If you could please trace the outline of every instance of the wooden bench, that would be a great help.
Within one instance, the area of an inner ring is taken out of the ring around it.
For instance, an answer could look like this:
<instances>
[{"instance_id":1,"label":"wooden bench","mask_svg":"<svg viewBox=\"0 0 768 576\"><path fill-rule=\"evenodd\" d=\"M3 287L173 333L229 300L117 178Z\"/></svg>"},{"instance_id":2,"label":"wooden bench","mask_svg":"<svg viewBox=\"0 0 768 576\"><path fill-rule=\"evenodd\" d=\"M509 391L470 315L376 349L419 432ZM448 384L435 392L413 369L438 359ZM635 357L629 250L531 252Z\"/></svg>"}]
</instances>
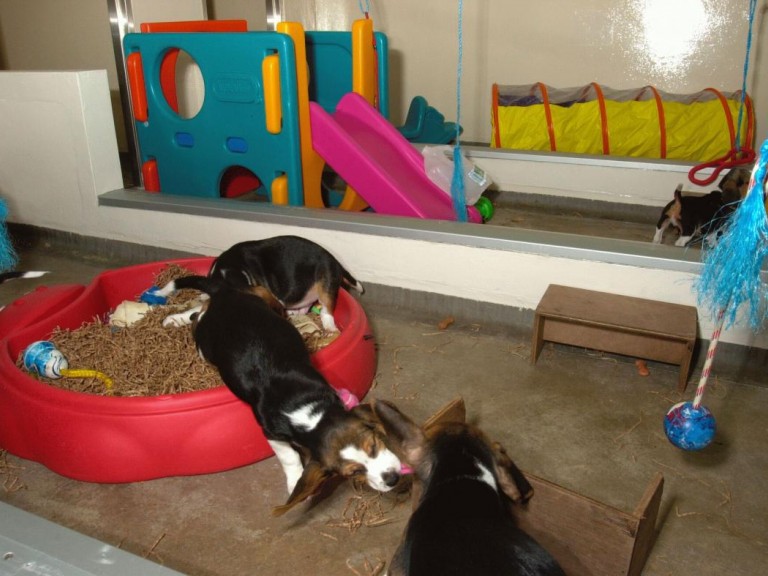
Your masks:
<instances>
[{"instance_id":1,"label":"wooden bench","mask_svg":"<svg viewBox=\"0 0 768 576\"><path fill-rule=\"evenodd\" d=\"M639 358L680 365L678 391L683 392L686 387L697 335L697 311L695 307L557 285L549 286L536 309L532 341L531 363L535 365L544 341L577 346Z\"/></svg>"}]
</instances>

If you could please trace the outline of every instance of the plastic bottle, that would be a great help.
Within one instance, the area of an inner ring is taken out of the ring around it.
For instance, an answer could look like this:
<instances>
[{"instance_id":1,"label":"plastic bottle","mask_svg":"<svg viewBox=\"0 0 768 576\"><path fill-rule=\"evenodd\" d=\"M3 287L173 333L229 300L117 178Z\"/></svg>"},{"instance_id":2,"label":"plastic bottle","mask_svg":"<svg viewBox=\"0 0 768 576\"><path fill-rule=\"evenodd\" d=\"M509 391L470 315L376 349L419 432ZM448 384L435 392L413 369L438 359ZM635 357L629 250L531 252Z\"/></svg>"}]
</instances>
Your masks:
<instances>
[{"instance_id":1,"label":"plastic bottle","mask_svg":"<svg viewBox=\"0 0 768 576\"><path fill-rule=\"evenodd\" d=\"M425 146L422 150L425 166L425 171L430 180L446 193L451 195L451 184L454 170L453 153L453 146ZM464 182L465 196L467 205L474 205L492 181L485 171L476 166L462 153L462 166L464 173Z\"/></svg>"}]
</instances>

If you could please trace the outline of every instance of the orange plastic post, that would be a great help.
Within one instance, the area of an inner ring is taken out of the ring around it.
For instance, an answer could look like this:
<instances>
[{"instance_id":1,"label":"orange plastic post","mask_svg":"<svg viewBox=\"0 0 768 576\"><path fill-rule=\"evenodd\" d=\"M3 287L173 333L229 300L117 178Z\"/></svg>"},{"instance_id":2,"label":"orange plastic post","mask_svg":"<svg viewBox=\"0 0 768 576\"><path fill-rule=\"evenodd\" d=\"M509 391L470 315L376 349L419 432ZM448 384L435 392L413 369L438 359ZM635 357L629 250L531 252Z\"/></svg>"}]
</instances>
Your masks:
<instances>
[{"instance_id":1,"label":"orange plastic post","mask_svg":"<svg viewBox=\"0 0 768 576\"><path fill-rule=\"evenodd\" d=\"M280 83L279 60L278 56L273 54L265 57L262 63L262 71L264 91L265 119L267 131L272 134L276 134L280 133L282 125L282 108Z\"/></svg>"},{"instance_id":2,"label":"orange plastic post","mask_svg":"<svg viewBox=\"0 0 768 576\"><path fill-rule=\"evenodd\" d=\"M130 88L131 100L135 121L146 122L148 119L148 108L145 83L142 61L140 52L132 52L126 59L126 69Z\"/></svg>"},{"instance_id":3,"label":"orange plastic post","mask_svg":"<svg viewBox=\"0 0 768 576\"><path fill-rule=\"evenodd\" d=\"M287 175L284 174L274 178L271 189L271 200L273 204L280 205L288 205L288 186Z\"/></svg>"},{"instance_id":4,"label":"orange plastic post","mask_svg":"<svg viewBox=\"0 0 768 576\"><path fill-rule=\"evenodd\" d=\"M144 187L145 191L154 193L161 192L157 162L154 158L143 163L142 168L142 174Z\"/></svg>"},{"instance_id":5,"label":"orange plastic post","mask_svg":"<svg viewBox=\"0 0 768 576\"><path fill-rule=\"evenodd\" d=\"M373 20L365 18L357 20L353 23L352 30L352 83L353 91L364 97L371 105L376 106L377 95L376 58L373 35Z\"/></svg>"},{"instance_id":6,"label":"orange plastic post","mask_svg":"<svg viewBox=\"0 0 768 576\"><path fill-rule=\"evenodd\" d=\"M297 96L300 133L300 146L304 199L305 206L312 208L324 208L321 191L321 184L323 168L325 163L315 151L312 145L312 138L309 109L309 91L305 37L302 24L294 22L280 22L277 26L277 31L290 36L294 43L296 67Z\"/></svg>"}]
</instances>

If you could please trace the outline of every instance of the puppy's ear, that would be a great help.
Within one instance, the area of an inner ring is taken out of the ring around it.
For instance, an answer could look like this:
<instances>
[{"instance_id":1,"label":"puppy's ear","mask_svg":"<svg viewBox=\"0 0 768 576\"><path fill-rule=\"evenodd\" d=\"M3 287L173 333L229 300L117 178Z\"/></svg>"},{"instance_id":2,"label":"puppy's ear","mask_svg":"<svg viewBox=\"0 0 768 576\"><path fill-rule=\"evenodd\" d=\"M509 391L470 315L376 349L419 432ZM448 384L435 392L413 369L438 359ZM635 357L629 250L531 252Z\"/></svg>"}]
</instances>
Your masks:
<instances>
[{"instance_id":1,"label":"puppy's ear","mask_svg":"<svg viewBox=\"0 0 768 576\"><path fill-rule=\"evenodd\" d=\"M502 490L514 503L526 503L533 495L533 488L520 470L511 459L502 445L497 442L492 443L495 466L495 470Z\"/></svg>"},{"instance_id":2,"label":"puppy's ear","mask_svg":"<svg viewBox=\"0 0 768 576\"><path fill-rule=\"evenodd\" d=\"M399 452L404 460L411 466L415 468L420 464L423 458L426 439L420 427L404 414L392 403L381 400L373 401L373 410L383 427L395 450Z\"/></svg>"},{"instance_id":3,"label":"puppy's ear","mask_svg":"<svg viewBox=\"0 0 768 576\"><path fill-rule=\"evenodd\" d=\"M316 493L325 481L332 475L316 461L310 461L304 468L303 474L298 481L287 501L284 505L274 507L272 511L273 516L280 516Z\"/></svg>"},{"instance_id":4,"label":"puppy's ear","mask_svg":"<svg viewBox=\"0 0 768 576\"><path fill-rule=\"evenodd\" d=\"M261 298L267 304L269 308L279 316L283 317L287 316L285 308L273 294L270 290L265 287L259 285L255 285L250 288L251 293Z\"/></svg>"}]
</instances>

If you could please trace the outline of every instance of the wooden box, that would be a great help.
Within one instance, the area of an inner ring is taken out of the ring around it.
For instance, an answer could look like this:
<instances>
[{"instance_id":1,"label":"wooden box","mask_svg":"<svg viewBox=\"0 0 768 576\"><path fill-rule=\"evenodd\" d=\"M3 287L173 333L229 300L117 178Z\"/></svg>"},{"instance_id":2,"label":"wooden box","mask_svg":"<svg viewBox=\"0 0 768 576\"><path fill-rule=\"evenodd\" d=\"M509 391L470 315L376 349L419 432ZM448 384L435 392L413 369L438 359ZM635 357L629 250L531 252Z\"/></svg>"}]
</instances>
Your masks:
<instances>
[{"instance_id":1,"label":"wooden box","mask_svg":"<svg viewBox=\"0 0 768 576\"><path fill-rule=\"evenodd\" d=\"M541 478L524 473L534 488L534 495L526 506L512 506L521 528L530 534L556 558L568 576L637 576L641 574L656 536L656 525L663 489L663 477L659 472L652 478L634 510L626 512L584 496ZM425 428L439 422L465 421L466 412L463 398L458 398L444 407L424 423Z\"/></svg>"}]
</instances>

